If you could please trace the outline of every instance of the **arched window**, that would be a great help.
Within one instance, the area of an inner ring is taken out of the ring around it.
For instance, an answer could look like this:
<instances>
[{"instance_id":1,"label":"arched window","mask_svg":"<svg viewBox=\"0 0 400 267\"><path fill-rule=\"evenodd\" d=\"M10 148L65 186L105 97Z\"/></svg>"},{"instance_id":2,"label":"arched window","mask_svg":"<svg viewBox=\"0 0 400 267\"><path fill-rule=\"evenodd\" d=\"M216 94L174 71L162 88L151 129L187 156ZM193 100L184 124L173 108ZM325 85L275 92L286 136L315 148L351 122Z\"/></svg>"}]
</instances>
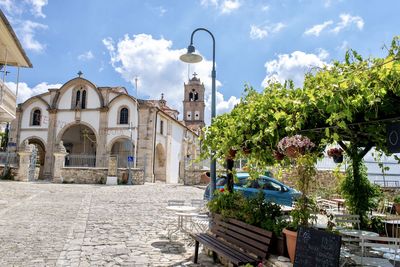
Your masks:
<instances>
[{"instance_id":1,"label":"arched window","mask_svg":"<svg viewBox=\"0 0 400 267\"><path fill-rule=\"evenodd\" d=\"M189 94L189 101L193 101L193 94L191 91Z\"/></svg>"},{"instance_id":2,"label":"arched window","mask_svg":"<svg viewBox=\"0 0 400 267\"><path fill-rule=\"evenodd\" d=\"M82 93L82 99L81 108L84 109L86 108L86 90L83 90Z\"/></svg>"},{"instance_id":3,"label":"arched window","mask_svg":"<svg viewBox=\"0 0 400 267\"><path fill-rule=\"evenodd\" d=\"M79 107L80 103L80 99L81 93L79 90L76 92L76 100L75 107Z\"/></svg>"},{"instance_id":4,"label":"arched window","mask_svg":"<svg viewBox=\"0 0 400 267\"><path fill-rule=\"evenodd\" d=\"M120 124L128 124L128 119L129 115L128 110L127 108L123 108L120 110L119 123Z\"/></svg>"},{"instance_id":5,"label":"arched window","mask_svg":"<svg viewBox=\"0 0 400 267\"><path fill-rule=\"evenodd\" d=\"M31 125L34 126L40 126L41 120L41 111L38 109L37 109L33 111L32 116L32 120L30 121L32 121Z\"/></svg>"}]
</instances>

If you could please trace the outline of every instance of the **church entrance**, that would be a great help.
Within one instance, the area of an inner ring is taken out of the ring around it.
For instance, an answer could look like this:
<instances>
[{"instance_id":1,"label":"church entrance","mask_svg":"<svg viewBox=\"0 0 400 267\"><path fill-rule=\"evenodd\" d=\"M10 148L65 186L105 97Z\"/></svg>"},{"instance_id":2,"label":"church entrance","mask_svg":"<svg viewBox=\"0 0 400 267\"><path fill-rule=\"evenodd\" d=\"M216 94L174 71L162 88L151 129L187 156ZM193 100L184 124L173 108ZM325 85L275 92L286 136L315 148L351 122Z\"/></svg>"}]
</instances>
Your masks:
<instances>
[{"instance_id":1,"label":"church entrance","mask_svg":"<svg viewBox=\"0 0 400 267\"><path fill-rule=\"evenodd\" d=\"M113 145L111 151L111 155L116 156L117 156L118 162L118 168L128 168L128 156L133 156L134 156L135 147L134 146L130 141L129 139L124 138L116 141ZM132 155L131 155L131 151L132 151ZM132 166L134 166L133 163Z\"/></svg>"},{"instance_id":2,"label":"church entrance","mask_svg":"<svg viewBox=\"0 0 400 267\"><path fill-rule=\"evenodd\" d=\"M40 166L39 174L38 179L42 179L44 178L43 176L45 161L45 146L41 140L36 138L33 138L29 139L29 144L33 144L36 146L37 150L37 155L36 166Z\"/></svg>"},{"instance_id":3,"label":"church entrance","mask_svg":"<svg viewBox=\"0 0 400 267\"><path fill-rule=\"evenodd\" d=\"M154 169L155 181L161 181L166 182L166 155L164 147L160 144L157 144L156 148L155 155Z\"/></svg>"},{"instance_id":4,"label":"church entrance","mask_svg":"<svg viewBox=\"0 0 400 267\"><path fill-rule=\"evenodd\" d=\"M96 151L97 147L96 136L94 132L87 126L82 124L78 124L70 127L63 133L61 140L62 140L67 151L69 153L66 157L65 166L74 167L96 167Z\"/></svg>"}]
</instances>

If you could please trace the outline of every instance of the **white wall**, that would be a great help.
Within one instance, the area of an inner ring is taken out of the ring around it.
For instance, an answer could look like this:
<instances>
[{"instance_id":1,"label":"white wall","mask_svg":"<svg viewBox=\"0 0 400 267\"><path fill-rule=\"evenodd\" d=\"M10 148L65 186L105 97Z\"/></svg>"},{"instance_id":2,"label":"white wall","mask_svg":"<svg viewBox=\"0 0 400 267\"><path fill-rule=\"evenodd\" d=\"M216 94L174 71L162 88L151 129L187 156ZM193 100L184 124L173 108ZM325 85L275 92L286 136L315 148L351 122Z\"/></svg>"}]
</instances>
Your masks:
<instances>
[{"instance_id":1,"label":"white wall","mask_svg":"<svg viewBox=\"0 0 400 267\"><path fill-rule=\"evenodd\" d=\"M74 121L75 121L75 115L74 111L58 111L56 117L56 136L58 136L58 135L63 128L70 123Z\"/></svg>"},{"instance_id":2,"label":"white wall","mask_svg":"<svg viewBox=\"0 0 400 267\"><path fill-rule=\"evenodd\" d=\"M138 125L138 119L137 104L133 100L128 97L121 97L112 102L111 106L109 107L108 116L108 127L129 127L129 124L118 124L119 120L119 111L120 107L124 106L128 108L129 112L129 122L131 122L133 127L137 127Z\"/></svg>"},{"instance_id":3,"label":"white wall","mask_svg":"<svg viewBox=\"0 0 400 267\"><path fill-rule=\"evenodd\" d=\"M95 108L99 108L100 106L100 101L99 96L97 93L96 89L92 88L93 87L78 85L74 85L63 91L62 95L60 97L58 104L58 108L61 109L71 109L72 97L73 88L82 87L87 91L87 102L86 108L88 109Z\"/></svg>"},{"instance_id":4,"label":"white wall","mask_svg":"<svg viewBox=\"0 0 400 267\"><path fill-rule=\"evenodd\" d=\"M167 174L167 182L172 183L178 183L179 181L179 163L181 159L183 159L182 151L183 143L183 139L185 132L185 128L177 123L175 122L171 122L172 124L172 131L170 148L168 152L169 164L169 168L166 168L169 170Z\"/></svg>"},{"instance_id":5,"label":"white wall","mask_svg":"<svg viewBox=\"0 0 400 267\"><path fill-rule=\"evenodd\" d=\"M44 131L30 130L26 131L25 130L20 132L20 138L19 143L20 141L19 147L22 147L24 140L28 138L30 139L36 137L40 137L44 143L45 147L46 146L47 140L47 136L48 132L46 131Z\"/></svg>"},{"instance_id":6,"label":"white wall","mask_svg":"<svg viewBox=\"0 0 400 267\"><path fill-rule=\"evenodd\" d=\"M49 122L49 115L47 110L47 106L41 101L37 99L34 99L29 105L25 107L23 111L21 124L21 128L25 128L40 129L48 128ZM30 125L31 119L31 117L30 119L32 109L36 109L34 108L39 108L41 111L41 125L39 126L32 126Z\"/></svg>"}]
</instances>

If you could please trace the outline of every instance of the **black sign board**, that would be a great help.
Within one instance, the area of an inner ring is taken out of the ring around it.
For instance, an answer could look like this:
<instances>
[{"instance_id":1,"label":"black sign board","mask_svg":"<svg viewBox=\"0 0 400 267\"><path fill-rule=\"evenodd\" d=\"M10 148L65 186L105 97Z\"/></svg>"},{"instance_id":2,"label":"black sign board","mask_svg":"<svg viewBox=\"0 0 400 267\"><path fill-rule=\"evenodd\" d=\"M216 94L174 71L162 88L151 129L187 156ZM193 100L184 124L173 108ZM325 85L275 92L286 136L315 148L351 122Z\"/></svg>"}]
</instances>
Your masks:
<instances>
[{"instance_id":1,"label":"black sign board","mask_svg":"<svg viewBox=\"0 0 400 267\"><path fill-rule=\"evenodd\" d=\"M389 124L387 127L387 144L389 152L394 153L399 153L400 151L400 123L392 123L394 124Z\"/></svg>"},{"instance_id":2,"label":"black sign board","mask_svg":"<svg viewBox=\"0 0 400 267\"><path fill-rule=\"evenodd\" d=\"M294 266L301 267L335 267L339 266L340 253L341 241L341 236L326 231L322 231L309 228L305 228L301 227L297 233L297 237L295 257Z\"/></svg>"}]
</instances>

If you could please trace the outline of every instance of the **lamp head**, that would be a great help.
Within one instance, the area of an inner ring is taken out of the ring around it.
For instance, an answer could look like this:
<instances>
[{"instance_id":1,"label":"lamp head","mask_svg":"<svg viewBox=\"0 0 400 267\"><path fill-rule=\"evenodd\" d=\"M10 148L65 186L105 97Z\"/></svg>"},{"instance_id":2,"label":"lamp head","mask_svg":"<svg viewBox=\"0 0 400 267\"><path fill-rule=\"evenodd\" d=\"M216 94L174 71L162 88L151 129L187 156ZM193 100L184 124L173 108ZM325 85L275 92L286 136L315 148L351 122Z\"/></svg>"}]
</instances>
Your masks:
<instances>
[{"instance_id":1,"label":"lamp head","mask_svg":"<svg viewBox=\"0 0 400 267\"><path fill-rule=\"evenodd\" d=\"M203 58L199 55L194 53L195 52L195 48L193 45L189 45L187 51L187 53L180 56L180 60L186 63L196 63L201 62Z\"/></svg>"}]
</instances>

